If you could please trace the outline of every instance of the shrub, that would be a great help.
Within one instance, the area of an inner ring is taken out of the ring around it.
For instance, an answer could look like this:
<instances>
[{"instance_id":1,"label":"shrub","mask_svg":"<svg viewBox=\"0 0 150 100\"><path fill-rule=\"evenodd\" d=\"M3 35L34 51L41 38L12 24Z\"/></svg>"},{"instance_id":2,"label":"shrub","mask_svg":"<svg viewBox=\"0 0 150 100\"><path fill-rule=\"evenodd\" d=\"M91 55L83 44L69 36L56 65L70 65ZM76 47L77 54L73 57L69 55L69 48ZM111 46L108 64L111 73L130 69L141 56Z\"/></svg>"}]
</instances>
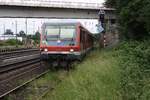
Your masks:
<instances>
[{"instance_id":1,"label":"shrub","mask_svg":"<svg viewBox=\"0 0 150 100\"><path fill-rule=\"evenodd\" d=\"M16 40L15 39L11 39L9 40L8 40L4 43L11 45L16 45Z\"/></svg>"},{"instance_id":2,"label":"shrub","mask_svg":"<svg viewBox=\"0 0 150 100\"><path fill-rule=\"evenodd\" d=\"M10 39L5 41L0 41L0 46L11 46L18 45L22 45L22 42L17 40L17 41L14 39Z\"/></svg>"},{"instance_id":3,"label":"shrub","mask_svg":"<svg viewBox=\"0 0 150 100\"><path fill-rule=\"evenodd\" d=\"M136 42L138 41L131 41L129 42L125 42L120 45L116 50L119 52L117 52L118 58L119 56L121 60L120 64L121 68L121 87L123 100L149 100L150 98L150 79L149 81L150 73L150 45L149 47L150 41Z\"/></svg>"}]
</instances>

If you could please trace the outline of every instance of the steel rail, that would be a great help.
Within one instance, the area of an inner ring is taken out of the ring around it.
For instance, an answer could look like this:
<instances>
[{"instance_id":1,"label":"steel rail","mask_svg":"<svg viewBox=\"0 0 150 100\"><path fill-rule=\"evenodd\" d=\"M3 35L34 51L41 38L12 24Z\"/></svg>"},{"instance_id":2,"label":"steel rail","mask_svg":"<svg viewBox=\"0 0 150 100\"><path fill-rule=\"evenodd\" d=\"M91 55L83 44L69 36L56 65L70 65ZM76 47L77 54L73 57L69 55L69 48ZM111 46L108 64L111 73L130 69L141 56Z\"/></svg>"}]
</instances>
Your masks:
<instances>
[{"instance_id":1,"label":"steel rail","mask_svg":"<svg viewBox=\"0 0 150 100\"><path fill-rule=\"evenodd\" d=\"M22 52L16 53L6 54L0 55L0 58L1 60L13 58L24 56L37 53L40 53L40 51L36 50L38 51L34 51Z\"/></svg>"},{"instance_id":2,"label":"steel rail","mask_svg":"<svg viewBox=\"0 0 150 100\"><path fill-rule=\"evenodd\" d=\"M40 51L37 49L22 49L20 50L17 49L13 50L6 50L5 52L3 51L4 52L0 51L0 55L3 55L15 53L27 52L32 51Z\"/></svg>"},{"instance_id":3,"label":"steel rail","mask_svg":"<svg viewBox=\"0 0 150 100\"><path fill-rule=\"evenodd\" d=\"M0 52L4 52L15 51L22 50L33 49L31 48L0 48Z\"/></svg>"},{"instance_id":4,"label":"steel rail","mask_svg":"<svg viewBox=\"0 0 150 100\"><path fill-rule=\"evenodd\" d=\"M1 52L0 53L1 54L0 57L4 59L0 59L0 98L1 98L19 88L30 82L44 74L48 71L48 66L43 66L43 64L40 59L40 51L37 49L20 49L18 52L16 48L15 50L9 50Z\"/></svg>"},{"instance_id":5,"label":"steel rail","mask_svg":"<svg viewBox=\"0 0 150 100\"><path fill-rule=\"evenodd\" d=\"M0 74L3 73L5 73L12 70L20 68L24 66L30 65L36 63L36 62L40 62L40 59L38 58L36 58L34 59L22 62L20 63L22 64L18 64L21 62L13 64L4 66L5 67L0 67Z\"/></svg>"},{"instance_id":6,"label":"steel rail","mask_svg":"<svg viewBox=\"0 0 150 100\"><path fill-rule=\"evenodd\" d=\"M1 95L0 94L0 98L1 98L16 90L25 85L34 80L47 73L49 70L45 70L45 71L41 73L35 77L34 77L29 80L25 82L20 85L19 85L12 89L6 92ZM39 69L38 68L37 66L36 68L34 68L25 72L20 74L21 75L18 75L18 77L26 73L28 73L34 71L35 69ZM13 77L16 78L17 76Z\"/></svg>"},{"instance_id":7,"label":"steel rail","mask_svg":"<svg viewBox=\"0 0 150 100\"><path fill-rule=\"evenodd\" d=\"M2 67L13 64L18 63L19 63L30 60L37 58L41 59L40 58L40 54L31 54L33 55L28 55L27 57L27 55L22 57L18 57L14 58L1 60L0 65L0 67Z\"/></svg>"}]
</instances>

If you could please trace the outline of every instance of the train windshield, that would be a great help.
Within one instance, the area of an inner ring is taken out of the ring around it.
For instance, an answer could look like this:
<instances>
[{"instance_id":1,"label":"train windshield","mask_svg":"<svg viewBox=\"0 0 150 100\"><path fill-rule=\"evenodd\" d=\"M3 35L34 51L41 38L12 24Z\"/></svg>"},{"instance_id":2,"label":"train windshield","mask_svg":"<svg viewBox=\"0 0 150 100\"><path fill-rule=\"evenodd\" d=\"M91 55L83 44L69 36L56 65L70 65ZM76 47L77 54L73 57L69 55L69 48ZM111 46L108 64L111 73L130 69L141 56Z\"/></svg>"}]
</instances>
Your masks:
<instances>
[{"instance_id":1,"label":"train windshield","mask_svg":"<svg viewBox=\"0 0 150 100\"><path fill-rule=\"evenodd\" d=\"M62 26L60 29L60 37L61 41L63 39L73 39L75 34L75 28L70 26L69 27L67 26Z\"/></svg>"},{"instance_id":2,"label":"train windshield","mask_svg":"<svg viewBox=\"0 0 150 100\"><path fill-rule=\"evenodd\" d=\"M47 26L45 32L47 36L47 40L59 40L57 39L62 40L69 40L74 38L75 32L75 26Z\"/></svg>"},{"instance_id":3,"label":"train windshield","mask_svg":"<svg viewBox=\"0 0 150 100\"><path fill-rule=\"evenodd\" d=\"M45 31L46 35L47 38L45 39L50 40L58 40L59 36L59 32L60 30L58 26L47 26Z\"/></svg>"},{"instance_id":4,"label":"train windshield","mask_svg":"<svg viewBox=\"0 0 150 100\"><path fill-rule=\"evenodd\" d=\"M62 45L66 45L75 44L75 37L76 33L75 35L76 31L75 26L46 26L45 30L46 40L49 46L50 45L59 45L57 44ZM61 43L56 43L59 41L61 41Z\"/></svg>"}]
</instances>

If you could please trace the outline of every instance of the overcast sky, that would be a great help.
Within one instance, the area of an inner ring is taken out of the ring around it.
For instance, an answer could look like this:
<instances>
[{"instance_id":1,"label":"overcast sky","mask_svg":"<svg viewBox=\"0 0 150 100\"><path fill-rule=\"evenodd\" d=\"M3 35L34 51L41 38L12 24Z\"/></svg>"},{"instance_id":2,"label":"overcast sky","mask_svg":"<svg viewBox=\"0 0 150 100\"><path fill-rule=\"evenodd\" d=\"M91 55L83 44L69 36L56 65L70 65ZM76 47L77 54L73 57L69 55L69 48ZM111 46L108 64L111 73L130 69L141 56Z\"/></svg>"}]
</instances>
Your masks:
<instances>
[{"instance_id":1,"label":"overcast sky","mask_svg":"<svg viewBox=\"0 0 150 100\"><path fill-rule=\"evenodd\" d=\"M41 25L45 22L64 22L68 21L66 22L70 21L70 22L74 21L79 22L92 33L98 33L96 25L98 24L98 20L96 19L66 19L68 20L64 19L27 19L27 34L33 34L37 31L41 31ZM17 29L17 33L19 33L22 29L25 33L26 31L26 19L22 18L0 18L0 34L4 34L4 29L6 32L6 29L11 29L15 35Z\"/></svg>"},{"instance_id":2,"label":"overcast sky","mask_svg":"<svg viewBox=\"0 0 150 100\"><path fill-rule=\"evenodd\" d=\"M5 30L7 29L11 29L15 34L17 28L17 33L19 33L19 31L24 30L22 31L26 31L26 23L25 25L26 19L24 18L0 18L0 34L3 34L4 32L4 28ZM64 21L64 19L27 19L27 29L28 33L27 31L28 34L32 34L38 30L40 30L41 26L44 22L62 21ZM93 30L91 31L95 32L95 25L99 22L96 20L91 20L87 19L89 20L83 19L69 19L72 21L77 21L81 22L84 26L90 30ZM104 3L105 0L77 0L73 2L82 2L97 3L102 3L100 4ZM54 1L71 1L71 2L74 0L51 0Z\"/></svg>"}]
</instances>

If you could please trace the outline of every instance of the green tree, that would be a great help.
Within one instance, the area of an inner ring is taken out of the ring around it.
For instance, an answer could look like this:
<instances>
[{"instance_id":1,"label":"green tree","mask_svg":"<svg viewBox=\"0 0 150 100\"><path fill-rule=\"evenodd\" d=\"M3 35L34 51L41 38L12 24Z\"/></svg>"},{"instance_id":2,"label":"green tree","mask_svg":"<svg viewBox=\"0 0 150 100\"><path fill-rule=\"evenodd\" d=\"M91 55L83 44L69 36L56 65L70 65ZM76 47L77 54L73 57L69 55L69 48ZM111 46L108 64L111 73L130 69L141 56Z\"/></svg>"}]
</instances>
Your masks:
<instances>
[{"instance_id":1,"label":"green tree","mask_svg":"<svg viewBox=\"0 0 150 100\"><path fill-rule=\"evenodd\" d=\"M29 36L28 34L28 38L32 39L33 41L34 39L34 43L39 44L40 42L40 32L37 31L35 34L36 35L31 35Z\"/></svg>"},{"instance_id":2,"label":"green tree","mask_svg":"<svg viewBox=\"0 0 150 100\"><path fill-rule=\"evenodd\" d=\"M148 0L114 0L116 1L112 0L106 0L106 1L105 5L109 7L113 7L116 8L118 16L118 18L120 26L120 30L122 34L122 36L126 38L127 39L136 39L138 40L146 37L149 36L150 30L150 1Z\"/></svg>"},{"instance_id":3,"label":"green tree","mask_svg":"<svg viewBox=\"0 0 150 100\"><path fill-rule=\"evenodd\" d=\"M117 4L117 0L106 0L106 2L104 3L106 7L112 8L116 8Z\"/></svg>"},{"instance_id":4,"label":"green tree","mask_svg":"<svg viewBox=\"0 0 150 100\"><path fill-rule=\"evenodd\" d=\"M37 40L40 40L40 32L38 30L35 34Z\"/></svg>"},{"instance_id":5,"label":"green tree","mask_svg":"<svg viewBox=\"0 0 150 100\"><path fill-rule=\"evenodd\" d=\"M26 35L24 31L22 30L19 32L19 36L24 37L26 37Z\"/></svg>"},{"instance_id":6,"label":"green tree","mask_svg":"<svg viewBox=\"0 0 150 100\"><path fill-rule=\"evenodd\" d=\"M4 35L13 35L13 31L12 33L11 29L6 29L6 33L5 31Z\"/></svg>"}]
</instances>

